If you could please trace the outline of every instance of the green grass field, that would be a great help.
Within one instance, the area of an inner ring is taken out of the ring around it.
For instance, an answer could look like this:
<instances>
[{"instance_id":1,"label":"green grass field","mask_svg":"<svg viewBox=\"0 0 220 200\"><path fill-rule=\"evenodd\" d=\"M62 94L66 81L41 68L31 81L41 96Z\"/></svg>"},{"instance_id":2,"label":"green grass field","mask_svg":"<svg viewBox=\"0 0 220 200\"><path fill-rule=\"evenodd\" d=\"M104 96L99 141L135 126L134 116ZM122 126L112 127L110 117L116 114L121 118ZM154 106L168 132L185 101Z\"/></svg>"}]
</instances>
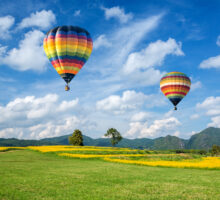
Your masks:
<instances>
[{"instance_id":1,"label":"green grass field","mask_svg":"<svg viewBox=\"0 0 220 200\"><path fill-rule=\"evenodd\" d=\"M214 170L190 169L153 167L114 163L107 162L97 159L77 159L61 157L51 154L36 152L29 150L15 150L15 151L0 152L0 199L3 200L13 199L18 200L31 200L35 199L39 200L43 199L52 200L57 199L64 200L68 199L75 200L134 200L166 199L168 200L187 199L196 199L200 200L205 199L215 200L220 200L220 170Z\"/></svg>"}]
</instances>

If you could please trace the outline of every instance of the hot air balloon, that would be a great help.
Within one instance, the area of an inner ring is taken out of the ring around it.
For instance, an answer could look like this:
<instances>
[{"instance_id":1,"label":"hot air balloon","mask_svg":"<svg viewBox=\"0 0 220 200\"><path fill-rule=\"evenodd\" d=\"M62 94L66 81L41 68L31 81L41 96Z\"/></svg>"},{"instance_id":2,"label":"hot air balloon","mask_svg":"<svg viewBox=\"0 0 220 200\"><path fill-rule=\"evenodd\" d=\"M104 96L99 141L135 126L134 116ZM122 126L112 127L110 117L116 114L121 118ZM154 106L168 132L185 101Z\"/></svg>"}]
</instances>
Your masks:
<instances>
[{"instance_id":1,"label":"hot air balloon","mask_svg":"<svg viewBox=\"0 0 220 200\"><path fill-rule=\"evenodd\" d=\"M64 80L67 84L65 88L66 91L70 90L69 85L70 82L80 70L88 59L92 51L93 44L92 39L88 31L82 28L74 26L60 26L50 30L46 35L43 46L46 54L51 63L58 73Z\"/></svg>"},{"instance_id":2,"label":"hot air balloon","mask_svg":"<svg viewBox=\"0 0 220 200\"><path fill-rule=\"evenodd\" d=\"M183 73L179 72L171 72L166 74L161 78L160 83L160 88L164 95L171 101L174 106L174 110L177 110L177 105L186 95L189 91L190 90L191 82L189 78Z\"/></svg>"}]
</instances>

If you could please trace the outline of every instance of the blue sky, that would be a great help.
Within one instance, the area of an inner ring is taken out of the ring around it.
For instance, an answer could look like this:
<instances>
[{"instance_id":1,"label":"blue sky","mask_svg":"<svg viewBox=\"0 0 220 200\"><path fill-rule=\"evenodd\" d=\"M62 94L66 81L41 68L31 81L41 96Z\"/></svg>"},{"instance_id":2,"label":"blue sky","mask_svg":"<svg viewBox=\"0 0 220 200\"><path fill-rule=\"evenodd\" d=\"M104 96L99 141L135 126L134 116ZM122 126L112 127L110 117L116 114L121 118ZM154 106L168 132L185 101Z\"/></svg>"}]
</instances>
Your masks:
<instances>
[{"instance_id":1,"label":"blue sky","mask_svg":"<svg viewBox=\"0 0 220 200\"><path fill-rule=\"evenodd\" d=\"M183 138L187 138L209 126L220 127L220 86L219 82L220 70L220 28L219 24L220 14L218 10L220 6L220 1L178 1L172 0L160 1L155 0L123 1L98 0L38 1L20 0L19 4L15 1L0 2L0 138L14 138L36 139L59 136L72 133L74 129L79 128L84 134L94 138L102 137L108 128L115 127L126 138L154 138L168 135L173 135ZM43 50L43 37L52 27L67 25L79 26L89 31L93 40L93 51L88 61L70 84L71 89L68 93L64 91L65 84L49 62ZM185 73L191 78L192 84L191 89L187 96L179 103L177 111L173 111L173 106L160 91L159 82L163 74L171 71L179 71Z\"/></svg>"}]
</instances>

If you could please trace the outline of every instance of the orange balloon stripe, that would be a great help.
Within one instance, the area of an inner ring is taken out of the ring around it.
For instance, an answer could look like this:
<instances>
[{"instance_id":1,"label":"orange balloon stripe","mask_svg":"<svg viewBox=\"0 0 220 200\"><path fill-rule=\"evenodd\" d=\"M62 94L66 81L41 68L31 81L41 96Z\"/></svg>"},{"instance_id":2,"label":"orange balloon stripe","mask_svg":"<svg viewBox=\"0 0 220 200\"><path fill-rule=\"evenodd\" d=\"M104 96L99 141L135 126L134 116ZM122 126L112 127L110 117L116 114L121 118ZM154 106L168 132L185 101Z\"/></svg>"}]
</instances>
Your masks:
<instances>
[{"instance_id":1,"label":"orange balloon stripe","mask_svg":"<svg viewBox=\"0 0 220 200\"><path fill-rule=\"evenodd\" d=\"M184 87L178 86L173 86L175 87L170 86L168 87L162 87L161 90L164 94L165 93L168 91L170 92L175 91L179 91L183 92L188 93L188 92L190 89L191 88L187 87L182 86Z\"/></svg>"},{"instance_id":2,"label":"orange balloon stripe","mask_svg":"<svg viewBox=\"0 0 220 200\"><path fill-rule=\"evenodd\" d=\"M167 89L171 88L175 89L176 88L180 88L180 87L185 89L188 90L190 89L190 87L185 85L164 85L166 86L161 86L161 89L165 89L169 88Z\"/></svg>"},{"instance_id":3,"label":"orange balloon stripe","mask_svg":"<svg viewBox=\"0 0 220 200\"><path fill-rule=\"evenodd\" d=\"M180 90L175 90L175 91L174 93L174 90L163 90L162 92L166 95L168 93L170 93L175 94L176 92L180 92L186 94L188 93L188 91Z\"/></svg>"}]
</instances>

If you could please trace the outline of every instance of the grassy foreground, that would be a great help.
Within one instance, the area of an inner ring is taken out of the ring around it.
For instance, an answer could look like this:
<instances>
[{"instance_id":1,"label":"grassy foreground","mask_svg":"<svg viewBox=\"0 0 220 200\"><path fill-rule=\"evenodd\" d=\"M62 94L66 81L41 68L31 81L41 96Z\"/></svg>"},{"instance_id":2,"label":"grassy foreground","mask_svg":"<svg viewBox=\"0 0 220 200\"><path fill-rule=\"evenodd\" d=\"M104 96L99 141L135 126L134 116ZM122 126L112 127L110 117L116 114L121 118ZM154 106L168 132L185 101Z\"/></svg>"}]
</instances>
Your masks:
<instances>
[{"instance_id":1,"label":"grassy foreground","mask_svg":"<svg viewBox=\"0 0 220 200\"><path fill-rule=\"evenodd\" d=\"M75 200L136 200L166 199L168 200L187 199L185 200L194 199L202 200L205 199L216 200L220 199L220 170L185 169L177 168L171 168L153 167L133 165L117 163L111 163L95 159L76 159L63 157L59 157L53 154L41 153L28 150L16 150L0 153L0 199L3 200L13 199L18 200L30 200L39 199L52 200L57 199L64 200L68 199Z\"/></svg>"}]
</instances>

